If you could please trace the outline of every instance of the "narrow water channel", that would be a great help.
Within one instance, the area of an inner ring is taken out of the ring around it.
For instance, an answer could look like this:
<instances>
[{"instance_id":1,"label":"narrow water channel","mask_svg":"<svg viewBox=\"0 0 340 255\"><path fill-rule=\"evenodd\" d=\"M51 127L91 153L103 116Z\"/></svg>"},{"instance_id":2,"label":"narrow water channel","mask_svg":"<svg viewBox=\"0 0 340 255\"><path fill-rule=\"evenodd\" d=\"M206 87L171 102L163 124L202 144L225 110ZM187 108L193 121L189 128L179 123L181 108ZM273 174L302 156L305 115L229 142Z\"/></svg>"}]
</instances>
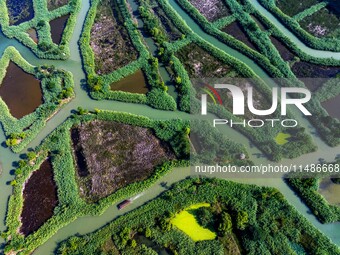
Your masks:
<instances>
[{"instance_id":1,"label":"narrow water channel","mask_svg":"<svg viewBox=\"0 0 340 255\"><path fill-rule=\"evenodd\" d=\"M293 42L298 46L298 48L309 55L319 58L333 58L339 60L340 60L340 52L335 52L312 49L305 44L293 33L288 29L272 14L257 1L259 0L251 0L252 5L264 16L268 19L286 36Z\"/></svg>"},{"instance_id":2,"label":"narrow water channel","mask_svg":"<svg viewBox=\"0 0 340 255\"><path fill-rule=\"evenodd\" d=\"M143 34L143 38L150 52L153 56L157 56L157 45L156 45L154 40L148 35L146 35L143 28L144 24L142 20L138 14L138 9L139 5L137 4L136 0L127 0L127 1L131 8L132 13L135 19L137 20L138 24L138 28L141 32ZM174 84L171 80L171 78L169 72L167 71L165 66L161 63L159 66L159 72L163 81L168 87L168 94L171 95L177 102L178 96Z\"/></svg>"}]
</instances>

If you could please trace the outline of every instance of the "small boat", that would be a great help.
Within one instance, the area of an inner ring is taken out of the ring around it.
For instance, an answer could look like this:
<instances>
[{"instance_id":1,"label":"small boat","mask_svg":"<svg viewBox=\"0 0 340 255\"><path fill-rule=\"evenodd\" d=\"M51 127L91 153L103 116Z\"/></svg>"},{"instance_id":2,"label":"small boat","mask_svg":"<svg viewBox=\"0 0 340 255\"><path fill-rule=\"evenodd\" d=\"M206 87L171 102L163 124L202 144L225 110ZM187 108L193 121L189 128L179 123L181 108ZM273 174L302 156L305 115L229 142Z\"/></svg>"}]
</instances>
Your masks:
<instances>
[{"instance_id":1,"label":"small boat","mask_svg":"<svg viewBox=\"0 0 340 255\"><path fill-rule=\"evenodd\" d=\"M118 209L118 210L122 210L123 209L132 203L132 200L130 199L126 199L128 200L125 200L117 205Z\"/></svg>"}]
</instances>

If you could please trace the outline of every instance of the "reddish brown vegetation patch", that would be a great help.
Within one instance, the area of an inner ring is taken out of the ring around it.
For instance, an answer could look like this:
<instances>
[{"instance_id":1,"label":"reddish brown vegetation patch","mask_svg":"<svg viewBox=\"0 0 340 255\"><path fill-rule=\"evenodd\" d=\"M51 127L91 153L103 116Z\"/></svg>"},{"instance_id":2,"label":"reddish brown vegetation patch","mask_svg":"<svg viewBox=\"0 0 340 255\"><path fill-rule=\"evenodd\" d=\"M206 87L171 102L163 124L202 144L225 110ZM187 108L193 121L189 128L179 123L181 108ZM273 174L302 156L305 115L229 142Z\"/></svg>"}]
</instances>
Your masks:
<instances>
[{"instance_id":1,"label":"reddish brown vegetation patch","mask_svg":"<svg viewBox=\"0 0 340 255\"><path fill-rule=\"evenodd\" d=\"M58 201L57 194L57 189L53 177L53 169L50 160L47 160L40 166L39 170L35 171L32 175L28 180L23 191L24 201L23 212L22 210L21 219L22 225L20 231L26 236L37 230L41 226L50 218L53 216L54 209L57 205Z\"/></svg>"},{"instance_id":2,"label":"reddish brown vegetation patch","mask_svg":"<svg viewBox=\"0 0 340 255\"><path fill-rule=\"evenodd\" d=\"M169 146L157 138L150 129L123 124L115 122L101 121L94 121L89 123L85 123L72 130L72 137L75 154L76 159L78 163L78 178L81 194L88 202L94 202L113 193L115 191L137 181L141 181L146 179L153 173L156 166L161 164L170 159L175 159L174 153L170 150Z\"/></svg>"}]
</instances>

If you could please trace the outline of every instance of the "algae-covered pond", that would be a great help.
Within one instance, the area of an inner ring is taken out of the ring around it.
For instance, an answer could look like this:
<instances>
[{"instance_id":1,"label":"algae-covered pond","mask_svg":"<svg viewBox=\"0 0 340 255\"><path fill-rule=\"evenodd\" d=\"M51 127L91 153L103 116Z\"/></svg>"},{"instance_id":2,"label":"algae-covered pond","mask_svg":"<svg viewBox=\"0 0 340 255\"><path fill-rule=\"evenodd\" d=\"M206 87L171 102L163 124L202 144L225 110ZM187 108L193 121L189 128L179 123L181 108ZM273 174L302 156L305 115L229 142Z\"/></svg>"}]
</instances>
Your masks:
<instances>
[{"instance_id":1,"label":"algae-covered pond","mask_svg":"<svg viewBox=\"0 0 340 255\"><path fill-rule=\"evenodd\" d=\"M52 217L54 209L58 202L56 185L53 178L53 170L52 165L49 159L46 159L42 164L38 170L36 170L28 180L23 191L24 199L24 203L23 210L21 214L21 219L22 225L20 231L26 236L38 229L45 221Z\"/></svg>"}]
</instances>

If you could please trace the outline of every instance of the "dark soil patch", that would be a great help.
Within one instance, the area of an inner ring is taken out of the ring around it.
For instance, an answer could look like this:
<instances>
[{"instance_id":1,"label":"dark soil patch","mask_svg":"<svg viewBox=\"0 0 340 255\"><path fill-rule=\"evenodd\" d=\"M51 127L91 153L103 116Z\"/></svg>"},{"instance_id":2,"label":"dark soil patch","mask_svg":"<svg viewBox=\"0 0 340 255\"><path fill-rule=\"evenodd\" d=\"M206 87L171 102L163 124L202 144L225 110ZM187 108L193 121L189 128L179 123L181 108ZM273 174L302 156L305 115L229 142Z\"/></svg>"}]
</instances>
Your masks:
<instances>
[{"instance_id":1,"label":"dark soil patch","mask_svg":"<svg viewBox=\"0 0 340 255\"><path fill-rule=\"evenodd\" d=\"M339 1L330 0L326 0L326 2L328 2L327 8L335 15L338 17L340 17L340 5Z\"/></svg>"},{"instance_id":2,"label":"dark soil patch","mask_svg":"<svg viewBox=\"0 0 340 255\"><path fill-rule=\"evenodd\" d=\"M232 36L236 39L242 42L254 50L257 50L256 47L250 40L246 34L243 28L239 23L240 22L234 22L222 29L222 31Z\"/></svg>"},{"instance_id":3,"label":"dark soil patch","mask_svg":"<svg viewBox=\"0 0 340 255\"><path fill-rule=\"evenodd\" d=\"M220 78L228 76L235 76L232 74L237 72L231 67L227 65L221 61L212 56L206 51L195 44L190 44L180 49L176 54L183 64L191 79L192 78Z\"/></svg>"},{"instance_id":4,"label":"dark soil patch","mask_svg":"<svg viewBox=\"0 0 340 255\"><path fill-rule=\"evenodd\" d=\"M305 85L311 92L315 92L325 84L329 79L319 78L300 78L299 80L303 82Z\"/></svg>"},{"instance_id":5,"label":"dark soil patch","mask_svg":"<svg viewBox=\"0 0 340 255\"><path fill-rule=\"evenodd\" d=\"M85 198L88 202L95 202L111 194L117 190L137 181L141 181L146 179L153 173L156 166L161 164L170 159L174 159L175 157L169 146L157 138L150 129L123 124L115 122L103 121L94 121L89 123L85 123L77 127L78 133L78 139L73 139L73 145L76 152L81 147L83 156L86 162L87 170L80 169L78 165L78 178L81 196ZM82 176L85 171L88 172L86 176Z\"/></svg>"},{"instance_id":6,"label":"dark soil patch","mask_svg":"<svg viewBox=\"0 0 340 255\"><path fill-rule=\"evenodd\" d=\"M23 70L14 63L10 62L6 75L2 82L0 86L0 95L2 99L7 105L12 116L19 119L20 118L35 111L36 108L40 106L43 102L42 97L42 90L40 85L40 81L34 78L34 76L24 72Z\"/></svg>"},{"instance_id":7,"label":"dark soil patch","mask_svg":"<svg viewBox=\"0 0 340 255\"><path fill-rule=\"evenodd\" d=\"M9 18L9 24L12 25L17 25L23 22L30 20L34 17L34 13L33 4L32 0L7 0L6 2L8 10Z\"/></svg>"},{"instance_id":8,"label":"dark soil patch","mask_svg":"<svg viewBox=\"0 0 340 255\"><path fill-rule=\"evenodd\" d=\"M59 45L62 39L63 32L66 26L70 15L65 15L63 16L58 18L51 21L50 20L51 34L52 40L54 43Z\"/></svg>"},{"instance_id":9,"label":"dark soil patch","mask_svg":"<svg viewBox=\"0 0 340 255\"><path fill-rule=\"evenodd\" d=\"M264 31L268 29L266 25L261 22L263 21L261 21L253 15L250 15L252 18L260 28L263 32Z\"/></svg>"},{"instance_id":10,"label":"dark soil patch","mask_svg":"<svg viewBox=\"0 0 340 255\"><path fill-rule=\"evenodd\" d=\"M279 52L283 60L287 61L291 61L293 60L295 56L282 42L278 40L274 37L271 36L270 38L272 42Z\"/></svg>"},{"instance_id":11,"label":"dark soil patch","mask_svg":"<svg viewBox=\"0 0 340 255\"><path fill-rule=\"evenodd\" d=\"M97 74L108 74L124 66L137 59L138 54L134 47L130 38L128 32L124 26L124 19L119 11L116 1L112 0L102 0L98 6L97 13L94 24L91 30L91 40L90 44L95 56L95 70Z\"/></svg>"},{"instance_id":12,"label":"dark soil patch","mask_svg":"<svg viewBox=\"0 0 340 255\"><path fill-rule=\"evenodd\" d=\"M322 105L326 110L331 117L336 118L340 120L340 95L337 96L329 100L322 103Z\"/></svg>"},{"instance_id":13,"label":"dark soil patch","mask_svg":"<svg viewBox=\"0 0 340 255\"><path fill-rule=\"evenodd\" d=\"M213 22L223 17L225 17L231 15L231 13L228 7L225 3L224 0L211 0L207 1L197 0L189 0L191 3L208 21Z\"/></svg>"},{"instance_id":14,"label":"dark soil patch","mask_svg":"<svg viewBox=\"0 0 340 255\"><path fill-rule=\"evenodd\" d=\"M122 91L132 93L147 94L148 90L146 79L143 72L140 70L134 74L122 79L119 81L112 84L111 85L111 90L116 91Z\"/></svg>"},{"instance_id":15,"label":"dark soil patch","mask_svg":"<svg viewBox=\"0 0 340 255\"><path fill-rule=\"evenodd\" d=\"M48 10L51 10L49 11L56 9L65 5L68 4L69 0L48 0L47 2Z\"/></svg>"},{"instance_id":16,"label":"dark soil patch","mask_svg":"<svg viewBox=\"0 0 340 255\"><path fill-rule=\"evenodd\" d=\"M79 130L76 128L72 128L71 131L71 136L73 143L74 147L74 151L76 162L77 172L78 170L78 175L81 177L85 177L89 174L86 161L80 141L80 137Z\"/></svg>"},{"instance_id":17,"label":"dark soil patch","mask_svg":"<svg viewBox=\"0 0 340 255\"><path fill-rule=\"evenodd\" d=\"M291 69L298 78L303 81L308 88L312 91L316 90L326 82L330 79L336 77L339 72L340 74L340 67L334 67L322 66L305 62L301 61L302 62L296 62Z\"/></svg>"},{"instance_id":18,"label":"dark soil patch","mask_svg":"<svg viewBox=\"0 0 340 255\"><path fill-rule=\"evenodd\" d=\"M340 71L340 67L336 67L322 66L302 61L296 61L295 56L286 45L274 37L271 36L270 38L273 44L279 52L283 60L292 62L292 66L291 68L293 72L300 80L304 82L307 87L312 91L316 91L319 87L323 85L328 79L336 77Z\"/></svg>"},{"instance_id":19,"label":"dark soil patch","mask_svg":"<svg viewBox=\"0 0 340 255\"><path fill-rule=\"evenodd\" d=\"M340 67L321 66L319 65L309 63L301 61L294 64L292 68L293 72L300 78L334 78L339 72L340 74Z\"/></svg>"},{"instance_id":20,"label":"dark soil patch","mask_svg":"<svg viewBox=\"0 0 340 255\"><path fill-rule=\"evenodd\" d=\"M45 223L48 219L52 217L54 209L57 205L58 202L56 185L53 178L53 169L50 160L45 160L37 172L36 170L28 180L23 191L24 201L23 212L22 210L21 219L22 225L20 231L26 236L32 233Z\"/></svg>"},{"instance_id":21,"label":"dark soil patch","mask_svg":"<svg viewBox=\"0 0 340 255\"><path fill-rule=\"evenodd\" d=\"M286 14L291 17L299 13L320 2L319 0L305 0L301 1L291 0L276 0L276 4L279 9L280 9Z\"/></svg>"}]
</instances>

